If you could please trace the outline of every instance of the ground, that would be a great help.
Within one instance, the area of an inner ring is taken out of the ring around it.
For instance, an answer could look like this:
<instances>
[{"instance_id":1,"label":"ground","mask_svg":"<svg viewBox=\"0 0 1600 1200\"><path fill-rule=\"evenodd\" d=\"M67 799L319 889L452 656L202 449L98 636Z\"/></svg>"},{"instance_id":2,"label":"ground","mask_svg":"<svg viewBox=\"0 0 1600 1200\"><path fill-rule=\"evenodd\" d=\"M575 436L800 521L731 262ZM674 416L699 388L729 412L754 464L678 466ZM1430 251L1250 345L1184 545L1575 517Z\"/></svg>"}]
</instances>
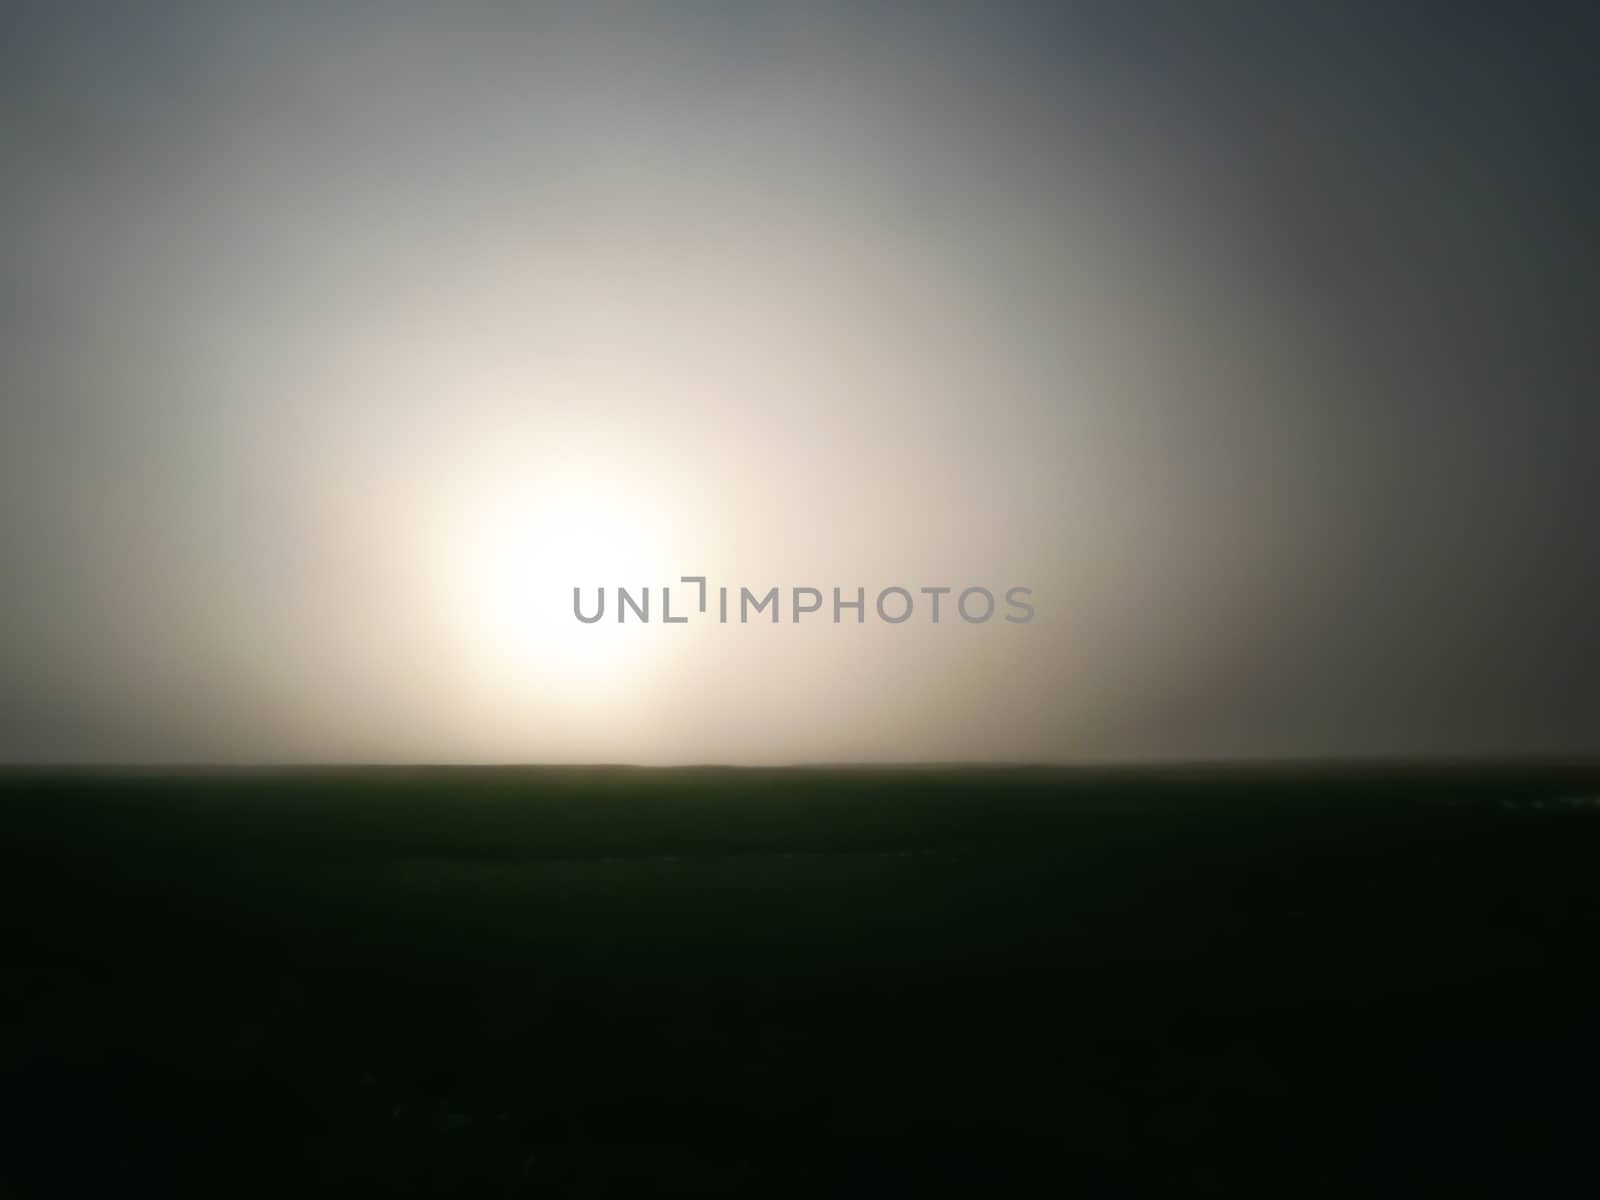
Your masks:
<instances>
[{"instance_id":1,"label":"ground","mask_svg":"<svg viewBox=\"0 0 1600 1200\"><path fill-rule=\"evenodd\" d=\"M1416 1195L1465 1184L1510 1196L1592 1196L1600 1186L1600 972L1600 769L1552 767L1090 771L996 768L773 770L558 768L470 770L39 771L0 772L4 921L0 1195L98 1196L153 1187L235 1195L880 1195L911 1191L1229 1193L1254 1176L1293 1196Z\"/></svg>"}]
</instances>

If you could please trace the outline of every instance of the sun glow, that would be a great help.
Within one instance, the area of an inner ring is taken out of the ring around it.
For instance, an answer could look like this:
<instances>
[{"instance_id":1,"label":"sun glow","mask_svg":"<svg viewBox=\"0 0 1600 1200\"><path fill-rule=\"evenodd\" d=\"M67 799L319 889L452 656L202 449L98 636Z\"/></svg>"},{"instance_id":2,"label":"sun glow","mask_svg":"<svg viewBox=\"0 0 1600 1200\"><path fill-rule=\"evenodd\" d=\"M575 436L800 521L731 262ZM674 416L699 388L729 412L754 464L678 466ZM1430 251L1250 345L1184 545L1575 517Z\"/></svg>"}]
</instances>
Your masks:
<instances>
[{"instance_id":1,"label":"sun glow","mask_svg":"<svg viewBox=\"0 0 1600 1200\"><path fill-rule=\"evenodd\" d=\"M672 557L667 535L643 497L618 479L620 469L597 464L567 470L493 503L464 541L474 549L466 577L465 613L486 668L521 685L549 682L565 698L602 695L642 683L654 669L662 647L642 624L619 624L610 611L604 621L587 625L573 616L573 588L583 588L591 612L596 588L639 587L670 577Z\"/></svg>"}]
</instances>

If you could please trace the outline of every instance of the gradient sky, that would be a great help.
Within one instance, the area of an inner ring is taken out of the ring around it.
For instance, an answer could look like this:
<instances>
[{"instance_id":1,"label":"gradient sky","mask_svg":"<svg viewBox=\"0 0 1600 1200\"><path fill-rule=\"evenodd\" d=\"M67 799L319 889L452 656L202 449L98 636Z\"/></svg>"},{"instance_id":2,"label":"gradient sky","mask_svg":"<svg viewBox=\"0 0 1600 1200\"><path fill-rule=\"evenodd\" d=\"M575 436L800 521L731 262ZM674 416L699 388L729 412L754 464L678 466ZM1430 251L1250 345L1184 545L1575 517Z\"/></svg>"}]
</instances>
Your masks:
<instances>
[{"instance_id":1,"label":"gradient sky","mask_svg":"<svg viewBox=\"0 0 1600 1200\"><path fill-rule=\"evenodd\" d=\"M995 3L267 4L4 4L0 48L0 757L6 760L813 761L936 759L1084 760L1600 751L1600 312L1598 24L1582 5L1392 4ZM1032 624L578 626L570 587L667 585L686 573L736 587L1031 586Z\"/></svg>"}]
</instances>

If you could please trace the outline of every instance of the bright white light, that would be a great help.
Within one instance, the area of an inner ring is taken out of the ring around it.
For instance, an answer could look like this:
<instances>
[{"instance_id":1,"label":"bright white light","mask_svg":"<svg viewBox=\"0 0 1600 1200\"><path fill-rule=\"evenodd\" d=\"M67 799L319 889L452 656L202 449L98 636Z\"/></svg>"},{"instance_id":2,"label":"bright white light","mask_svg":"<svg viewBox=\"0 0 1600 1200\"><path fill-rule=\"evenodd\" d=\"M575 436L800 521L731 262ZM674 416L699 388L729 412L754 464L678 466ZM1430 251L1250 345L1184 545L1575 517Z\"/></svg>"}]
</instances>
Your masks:
<instances>
[{"instance_id":1,"label":"bright white light","mask_svg":"<svg viewBox=\"0 0 1600 1200\"><path fill-rule=\"evenodd\" d=\"M673 580L669 534L657 525L646 499L617 463L564 464L560 471L496 499L465 538L475 549L466 571L466 614L488 671L526 686L546 685L565 700L597 697L642 684L654 669L662 646L649 636L659 618L660 586ZM652 625L617 621L616 590L620 585L636 596L650 587ZM606 590L606 617L593 625L577 621L573 611L573 587L581 588L585 614L594 613L599 587Z\"/></svg>"}]
</instances>

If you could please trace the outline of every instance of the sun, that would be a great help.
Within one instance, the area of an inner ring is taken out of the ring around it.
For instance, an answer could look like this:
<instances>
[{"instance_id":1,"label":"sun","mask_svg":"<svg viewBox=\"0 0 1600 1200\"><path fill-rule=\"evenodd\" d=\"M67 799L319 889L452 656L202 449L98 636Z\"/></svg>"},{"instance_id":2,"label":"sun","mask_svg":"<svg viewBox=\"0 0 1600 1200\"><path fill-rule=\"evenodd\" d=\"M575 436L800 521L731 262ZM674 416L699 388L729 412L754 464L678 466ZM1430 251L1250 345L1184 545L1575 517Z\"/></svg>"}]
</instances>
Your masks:
<instances>
[{"instance_id":1,"label":"sun","mask_svg":"<svg viewBox=\"0 0 1600 1200\"><path fill-rule=\"evenodd\" d=\"M611 607L602 621L587 625L574 616L574 588L582 589L587 611L592 613L597 589L658 587L674 578L669 536L644 495L617 475L592 468L565 471L502 494L473 518L474 526L459 543L470 547L461 600L481 667L518 683L554 689L566 699L591 698L644 682L660 652L655 626L617 622Z\"/></svg>"}]
</instances>

